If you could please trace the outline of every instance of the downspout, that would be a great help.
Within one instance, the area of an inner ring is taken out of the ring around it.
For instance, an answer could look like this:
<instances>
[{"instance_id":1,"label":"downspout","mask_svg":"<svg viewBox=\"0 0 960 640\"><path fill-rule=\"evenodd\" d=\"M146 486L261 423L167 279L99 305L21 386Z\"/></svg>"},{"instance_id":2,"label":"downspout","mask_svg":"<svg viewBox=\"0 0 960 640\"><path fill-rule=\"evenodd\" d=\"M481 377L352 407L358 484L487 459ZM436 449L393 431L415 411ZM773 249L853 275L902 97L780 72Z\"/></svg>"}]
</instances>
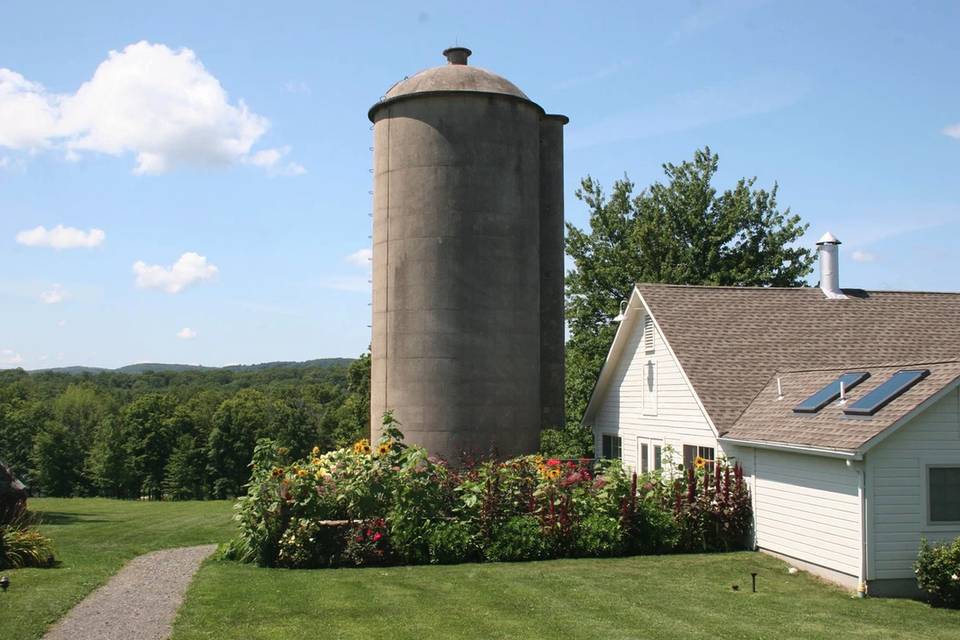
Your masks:
<instances>
[{"instance_id":1,"label":"downspout","mask_svg":"<svg viewBox=\"0 0 960 640\"><path fill-rule=\"evenodd\" d=\"M857 472L858 486L859 518L858 528L860 540L859 567L857 594L858 598L864 598L867 594L866 571L867 557L868 551L867 546L866 515L865 466L862 461L856 462L847 459L846 465L852 468Z\"/></svg>"}]
</instances>

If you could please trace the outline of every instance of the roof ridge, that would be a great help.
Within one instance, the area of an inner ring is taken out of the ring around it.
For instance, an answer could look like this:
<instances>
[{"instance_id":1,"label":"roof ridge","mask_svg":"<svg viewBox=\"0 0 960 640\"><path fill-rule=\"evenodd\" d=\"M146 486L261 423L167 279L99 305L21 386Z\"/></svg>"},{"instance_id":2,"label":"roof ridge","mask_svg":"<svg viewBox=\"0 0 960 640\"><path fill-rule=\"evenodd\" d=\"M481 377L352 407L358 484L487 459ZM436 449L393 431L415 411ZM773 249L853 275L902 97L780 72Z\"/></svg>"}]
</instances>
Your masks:
<instances>
[{"instance_id":1,"label":"roof ridge","mask_svg":"<svg viewBox=\"0 0 960 640\"><path fill-rule=\"evenodd\" d=\"M931 361L901 361L874 363L859 363L848 366L798 369L777 369L767 383L778 374L807 373L817 372L840 371L844 370L851 371L859 369L901 367L927 365L952 364L960 364L960 358L956 359L951 359Z\"/></svg>"},{"instance_id":2,"label":"roof ridge","mask_svg":"<svg viewBox=\"0 0 960 640\"><path fill-rule=\"evenodd\" d=\"M635 287L650 287L684 289L728 290L749 291L798 291L819 290L818 286L809 285L797 286L767 286L745 285L721 285L687 284L644 282L635 282ZM861 291L867 293L877 293L940 295L960 296L960 291L938 291L883 289L864 289L853 287L843 287L841 291Z\"/></svg>"}]
</instances>

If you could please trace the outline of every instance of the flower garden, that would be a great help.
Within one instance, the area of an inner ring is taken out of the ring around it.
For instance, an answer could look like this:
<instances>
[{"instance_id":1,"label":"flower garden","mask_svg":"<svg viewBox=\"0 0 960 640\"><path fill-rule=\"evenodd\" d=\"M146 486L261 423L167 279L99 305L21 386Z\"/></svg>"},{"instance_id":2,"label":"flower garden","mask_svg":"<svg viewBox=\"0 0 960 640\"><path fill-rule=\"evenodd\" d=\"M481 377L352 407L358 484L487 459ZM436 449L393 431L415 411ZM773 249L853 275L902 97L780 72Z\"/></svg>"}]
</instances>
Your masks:
<instances>
[{"instance_id":1,"label":"flower garden","mask_svg":"<svg viewBox=\"0 0 960 640\"><path fill-rule=\"evenodd\" d=\"M265 439L256 446L248 492L236 504L240 533L227 547L225 556L265 566L304 568L406 564L517 561L571 557L599 557L672 552L721 551L744 548L751 518L750 497L739 466L719 461L711 468L699 459L692 469L669 463L662 472L641 476L626 473L618 460L564 460L525 456L502 461L480 460L454 466L430 456L423 448L405 445L398 425L388 413L382 438L374 444L362 439L352 447L321 454L317 448L307 459L290 460L288 451Z\"/></svg>"}]
</instances>

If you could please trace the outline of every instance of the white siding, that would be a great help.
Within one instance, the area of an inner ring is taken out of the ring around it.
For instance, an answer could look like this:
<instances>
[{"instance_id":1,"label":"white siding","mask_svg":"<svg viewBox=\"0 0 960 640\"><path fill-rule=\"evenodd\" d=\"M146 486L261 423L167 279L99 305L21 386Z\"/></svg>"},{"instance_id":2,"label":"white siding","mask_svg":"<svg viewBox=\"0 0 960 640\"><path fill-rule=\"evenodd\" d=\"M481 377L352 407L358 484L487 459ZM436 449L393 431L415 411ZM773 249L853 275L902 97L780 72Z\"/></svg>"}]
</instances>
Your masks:
<instances>
[{"instance_id":1,"label":"white siding","mask_svg":"<svg viewBox=\"0 0 960 640\"><path fill-rule=\"evenodd\" d=\"M854 576L859 576L860 556L858 474L842 460L809 455L756 449L755 506L756 543L759 547Z\"/></svg>"},{"instance_id":2,"label":"white siding","mask_svg":"<svg viewBox=\"0 0 960 640\"><path fill-rule=\"evenodd\" d=\"M922 536L933 542L951 539L960 536L960 526L929 525L926 495L926 465L950 463L960 465L960 393L955 389L917 416L867 454L868 502L868 577L874 579L900 579L913 577L912 565Z\"/></svg>"},{"instance_id":3,"label":"white siding","mask_svg":"<svg viewBox=\"0 0 960 640\"><path fill-rule=\"evenodd\" d=\"M597 451L600 451L600 435L604 433L619 434L622 438L624 463L637 469L637 438L648 438L672 446L678 459L682 456L682 445L687 444L714 447L721 454L714 432L683 376L679 365L671 355L661 334L654 327L654 352L648 354L643 339L644 317L633 322L622 350L613 364L615 368L608 387L595 412L593 423ZM644 401L651 391L645 388L651 361L654 365L656 400Z\"/></svg>"}]
</instances>

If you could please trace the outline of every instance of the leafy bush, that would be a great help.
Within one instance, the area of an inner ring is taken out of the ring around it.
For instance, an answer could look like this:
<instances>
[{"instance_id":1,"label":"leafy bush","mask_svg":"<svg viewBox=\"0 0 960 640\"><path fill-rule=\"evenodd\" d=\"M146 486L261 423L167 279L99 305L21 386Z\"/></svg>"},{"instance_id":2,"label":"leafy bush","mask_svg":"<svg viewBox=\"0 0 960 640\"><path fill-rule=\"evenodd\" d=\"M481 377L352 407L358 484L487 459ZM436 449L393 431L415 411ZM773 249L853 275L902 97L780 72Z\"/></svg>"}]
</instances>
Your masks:
<instances>
[{"instance_id":1,"label":"leafy bush","mask_svg":"<svg viewBox=\"0 0 960 640\"><path fill-rule=\"evenodd\" d=\"M431 529L428 538L429 562L436 564L451 564L474 561L480 559L480 550L475 532L466 524L462 522L453 520L438 523Z\"/></svg>"},{"instance_id":2,"label":"leafy bush","mask_svg":"<svg viewBox=\"0 0 960 640\"><path fill-rule=\"evenodd\" d=\"M485 556L488 561L499 562L538 560L549 557L548 543L541 530L540 521L534 515L513 516L497 529L485 550Z\"/></svg>"},{"instance_id":3,"label":"leafy bush","mask_svg":"<svg viewBox=\"0 0 960 640\"><path fill-rule=\"evenodd\" d=\"M397 424L387 413L382 438L374 444L362 439L350 447L322 454L317 447L306 459L290 460L289 451L266 439L257 442L247 494L236 503L239 537L226 548L226 557L268 566L307 567L346 565L445 563L479 560L512 561L557 557L604 556L684 550L722 550L742 545L750 521L749 500L740 470L718 462L715 479L703 469L687 475L645 477L639 489L637 474L628 474L617 460L565 460L528 455L503 461L483 460L454 469L418 447L405 445Z\"/></svg>"},{"instance_id":4,"label":"leafy bush","mask_svg":"<svg viewBox=\"0 0 960 640\"><path fill-rule=\"evenodd\" d=\"M939 543L930 545L926 539L922 540L914 568L919 587L929 594L933 603L940 606L955 607L960 607L960 538L956 538L952 543Z\"/></svg>"},{"instance_id":5,"label":"leafy bush","mask_svg":"<svg viewBox=\"0 0 960 640\"><path fill-rule=\"evenodd\" d=\"M55 563L52 542L47 538L43 536L35 529L20 526L16 524L11 524L0 527L0 569L32 567L49 567Z\"/></svg>"}]
</instances>

